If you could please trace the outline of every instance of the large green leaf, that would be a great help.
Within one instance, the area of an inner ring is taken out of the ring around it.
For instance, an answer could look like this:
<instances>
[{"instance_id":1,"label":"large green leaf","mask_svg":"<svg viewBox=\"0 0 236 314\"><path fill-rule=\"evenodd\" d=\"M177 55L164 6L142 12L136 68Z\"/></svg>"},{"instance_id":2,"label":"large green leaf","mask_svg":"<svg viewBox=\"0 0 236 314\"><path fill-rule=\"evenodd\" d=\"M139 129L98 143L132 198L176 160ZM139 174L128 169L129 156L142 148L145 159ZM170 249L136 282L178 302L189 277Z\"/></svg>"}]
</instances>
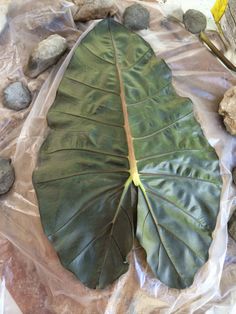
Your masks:
<instances>
[{"instance_id":1,"label":"large green leaf","mask_svg":"<svg viewBox=\"0 0 236 314\"><path fill-rule=\"evenodd\" d=\"M133 245L134 232L147 254L147 261L155 275L169 287L184 288L192 284L196 271L206 262L218 211L221 185L217 156L207 141L194 117L190 99L178 97L171 84L171 71L163 60L157 59L152 48L141 38L110 18L99 23L82 41L75 53L60 85L55 102L48 114L48 124L51 130L40 151L39 166L34 175L34 183L38 198L42 223L46 234L58 253L62 264L74 273L86 286L103 288L111 283L128 269L126 258Z\"/></svg>"}]
</instances>

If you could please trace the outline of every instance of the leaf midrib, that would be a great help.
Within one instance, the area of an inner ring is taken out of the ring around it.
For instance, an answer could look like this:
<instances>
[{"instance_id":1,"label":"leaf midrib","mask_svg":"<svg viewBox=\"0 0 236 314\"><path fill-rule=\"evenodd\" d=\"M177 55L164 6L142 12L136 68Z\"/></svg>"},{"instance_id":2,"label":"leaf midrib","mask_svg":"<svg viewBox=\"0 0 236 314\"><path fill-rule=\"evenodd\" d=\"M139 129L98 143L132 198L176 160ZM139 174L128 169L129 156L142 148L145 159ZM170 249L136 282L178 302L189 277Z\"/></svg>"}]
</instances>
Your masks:
<instances>
[{"instance_id":1,"label":"leaf midrib","mask_svg":"<svg viewBox=\"0 0 236 314\"><path fill-rule=\"evenodd\" d=\"M117 54L117 50L112 34L110 27L110 21L109 24L109 30L111 41L113 47L114 53L115 63L117 74L118 80L120 84L120 97L122 106L124 121L124 127L126 135L128 150L128 156L130 167L130 175L135 186L140 186L141 184L138 171L136 158L135 155L133 141L132 135L129 123L128 113L125 94L124 90L124 86L122 78L121 71L119 66Z\"/></svg>"}]
</instances>

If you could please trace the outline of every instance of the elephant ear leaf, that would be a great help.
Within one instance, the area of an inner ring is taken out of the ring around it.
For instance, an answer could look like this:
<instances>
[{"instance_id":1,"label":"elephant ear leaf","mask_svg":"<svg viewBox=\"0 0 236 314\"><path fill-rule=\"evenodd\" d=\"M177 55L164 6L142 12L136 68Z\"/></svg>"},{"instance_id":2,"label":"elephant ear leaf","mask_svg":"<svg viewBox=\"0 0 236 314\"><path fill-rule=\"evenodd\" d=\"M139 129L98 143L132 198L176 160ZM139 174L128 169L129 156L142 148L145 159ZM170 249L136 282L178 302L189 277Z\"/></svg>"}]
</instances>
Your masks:
<instances>
[{"instance_id":1,"label":"elephant ear leaf","mask_svg":"<svg viewBox=\"0 0 236 314\"><path fill-rule=\"evenodd\" d=\"M146 252L148 264L155 275L164 283L170 287L181 289L191 285L196 271L206 262L218 211L221 186L218 159L214 151L208 143L193 115L191 100L176 95L171 83L171 71L163 60L157 59L152 49L142 38L110 18L99 23L81 42L75 53L61 82L55 101L48 114L48 122L50 132L40 151L38 168L34 172L33 180L38 199L42 224L45 232L58 254L63 265L72 272L89 288L103 288L110 284L128 269L127 256L132 247L135 234Z\"/></svg>"}]
</instances>

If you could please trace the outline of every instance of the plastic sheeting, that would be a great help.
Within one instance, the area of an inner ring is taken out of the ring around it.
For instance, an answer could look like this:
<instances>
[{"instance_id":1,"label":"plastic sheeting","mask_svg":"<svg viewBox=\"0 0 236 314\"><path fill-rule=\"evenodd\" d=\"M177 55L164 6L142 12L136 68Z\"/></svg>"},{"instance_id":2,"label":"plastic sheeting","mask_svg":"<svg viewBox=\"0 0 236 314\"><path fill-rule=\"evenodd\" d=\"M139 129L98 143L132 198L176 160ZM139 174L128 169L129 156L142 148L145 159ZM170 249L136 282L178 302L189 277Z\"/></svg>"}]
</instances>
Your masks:
<instances>
[{"instance_id":1,"label":"plastic sheeting","mask_svg":"<svg viewBox=\"0 0 236 314\"><path fill-rule=\"evenodd\" d=\"M199 270L191 287L181 291L168 288L152 275L146 264L143 251L137 242L129 256L130 266L129 271L125 274L108 289L97 291L86 288L69 272L62 267L56 254L42 230L36 196L32 183L32 172L36 165L38 151L47 133L46 114L54 100L59 83L76 47L84 35L94 26L96 22L77 26L82 30L88 29L79 37L80 33L75 27L70 11L70 4L65 2L62 8L53 0L39 2L29 0L21 4L16 1L9 14L9 25L1 38L0 43L4 52L0 57L1 90L9 81L17 79L27 82L34 95L30 108L17 113L0 106L0 143L1 155L12 158L16 174L16 181L11 191L0 199L0 274L3 283L0 287L0 295L4 293L6 286L23 313L45 314L50 313L104 313L109 314L122 313L166 313L230 313L234 305L232 301L236 296L236 245L232 240L226 255L227 243L227 223L234 200L235 189L232 185L231 170L236 163L236 139L226 133L221 119L217 113L218 105L226 90L236 83L236 79L199 41L197 37L184 30L182 26L163 17L157 4L140 2L151 11L150 29L138 32L142 37L150 43L158 57L164 58L173 72L173 83L178 93L192 99L196 116L211 145L215 147L220 160L223 183L220 210L207 263ZM59 33L68 39L72 48L69 54L54 67L34 80L29 80L24 74L24 68L33 45L52 33ZM121 21L121 15L125 7L135 1L117 1L119 12L116 18ZM73 44L79 36L77 43Z\"/></svg>"}]
</instances>

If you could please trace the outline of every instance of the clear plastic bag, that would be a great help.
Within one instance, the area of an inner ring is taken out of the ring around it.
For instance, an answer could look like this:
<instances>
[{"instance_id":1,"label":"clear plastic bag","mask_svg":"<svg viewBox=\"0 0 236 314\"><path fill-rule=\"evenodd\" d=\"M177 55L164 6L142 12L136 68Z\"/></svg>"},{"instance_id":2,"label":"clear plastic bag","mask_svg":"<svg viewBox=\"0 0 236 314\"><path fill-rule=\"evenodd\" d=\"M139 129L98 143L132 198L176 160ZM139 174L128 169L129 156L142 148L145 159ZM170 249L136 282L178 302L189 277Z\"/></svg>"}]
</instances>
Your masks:
<instances>
[{"instance_id":1,"label":"clear plastic bag","mask_svg":"<svg viewBox=\"0 0 236 314\"><path fill-rule=\"evenodd\" d=\"M199 270L191 287L180 291L168 288L152 275L147 267L142 249L136 244L129 256L130 267L128 272L107 289L98 291L87 289L69 272L62 267L56 254L43 232L40 219L35 192L32 183L32 173L36 164L38 151L47 133L46 114L54 100L58 86L75 48L90 29L94 27L97 21L83 25L84 32L65 59L35 80L28 81L22 70L26 62L26 57L11 37L10 43L15 46L16 56L10 59L13 64L0 68L1 77L10 75L27 81L35 94L31 108L20 113L13 113L4 108L0 107L1 118L9 120L9 126L3 127L4 139L2 139L2 126L0 125L1 138L0 145L3 154L12 158L16 174L16 181L13 188L7 195L0 198L0 236L2 240L0 247L0 272L3 284L0 289L0 295L6 286L23 313L45 314L50 313L104 313L108 314L119 313L182 313L212 313L213 307L217 305L222 295L222 300L231 293L235 293L236 266L234 258L227 258L224 267L227 245L227 223L235 196L235 189L232 185L231 170L235 163L236 139L226 133L217 111L219 103L227 89L236 84L236 79L199 41L197 37L184 30L182 26L163 17L158 4L138 1L148 8L151 14L150 29L138 32L142 37L150 43L158 57L164 58L173 72L173 83L178 93L192 99L195 113L210 144L215 147L220 160L223 185L220 210L207 263ZM28 51L32 44L42 39L35 31L31 32L26 17L28 13L37 22L40 18L40 11L33 1L27 1L21 10L17 10L10 21L9 34L18 42L27 42L28 32L34 39L24 48ZM59 9L54 1L45 1L44 9L48 8L54 19L58 11L62 15L59 24L50 23L45 25L54 25L53 31L49 26L39 30L45 38L50 32L62 33L73 41L80 33L75 30L70 11L69 3L65 2L63 8ZM120 21L124 8L135 1L117 1L119 12L116 18ZM16 119L20 123L13 131L12 122ZM9 62L9 58L0 62ZM230 273L231 281L227 279ZM33 86L37 86L34 91Z\"/></svg>"}]
</instances>

